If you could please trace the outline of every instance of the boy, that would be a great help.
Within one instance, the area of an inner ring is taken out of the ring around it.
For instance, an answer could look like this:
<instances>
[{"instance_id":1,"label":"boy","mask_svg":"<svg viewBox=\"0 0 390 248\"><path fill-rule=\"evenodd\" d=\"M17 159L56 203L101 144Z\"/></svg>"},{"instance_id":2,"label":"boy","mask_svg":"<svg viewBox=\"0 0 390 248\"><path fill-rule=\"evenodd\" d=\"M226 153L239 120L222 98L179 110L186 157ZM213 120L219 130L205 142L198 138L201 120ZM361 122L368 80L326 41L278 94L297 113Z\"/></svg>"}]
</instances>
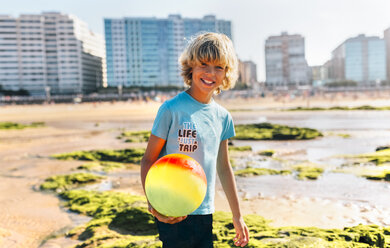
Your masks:
<instances>
[{"instance_id":1,"label":"boy","mask_svg":"<svg viewBox=\"0 0 390 248\"><path fill-rule=\"evenodd\" d=\"M162 104L155 119L145 154L141 162L141 179L144 187L147 173L153 163L159 158L165 155L175 153L185 154L195 159L204 169L207 179L207 192L205 198L200 207L188 216L178 217L169 217L161 215L149 204L149 210L156 218L159 236L164 248L178 247L183 248L200 248L213 247L212 238L212 214L214 210L215 178L217 172L226 195L233 215L233 222L236 232L235 245L243 247L248 243L249 235L248 229L241 215L233 172L229 161L228 150L228 139L235 135L233 122L230 113L213 100L212 96L233 87L238 75L238 61L231 40L223 34L211 33L203 33L192 40L179 59L182 67L182 75L185 82L190 88Z\"/></svg>"}]
</instances>

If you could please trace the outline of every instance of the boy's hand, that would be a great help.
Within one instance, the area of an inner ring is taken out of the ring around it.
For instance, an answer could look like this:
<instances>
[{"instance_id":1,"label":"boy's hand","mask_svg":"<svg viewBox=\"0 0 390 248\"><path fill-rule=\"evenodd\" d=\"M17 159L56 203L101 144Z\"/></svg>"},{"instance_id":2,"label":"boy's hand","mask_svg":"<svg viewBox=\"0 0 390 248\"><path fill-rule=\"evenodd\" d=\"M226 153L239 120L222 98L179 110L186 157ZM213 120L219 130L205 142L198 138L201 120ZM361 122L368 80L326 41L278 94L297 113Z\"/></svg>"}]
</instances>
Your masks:
<instances>
[{"instance_id":1,"label":"boy's hand","mask_svg":"<svg viewBox=\"0 0 390 248\"><path fill-rule=\"evenodd\" d=\"M165 216L161 214L152 207L150 203L148 203L148 211L154 216L161 222L171 224L175 224L182 221L187 218L187 216L177 217L171 217Z\"/></svg>"},{"instance_id":2,"label":"boy's hand","mask_svg":"<svg viewBox=\"0 0 390 248\"><path fill-rule=\"evenodd\" d=\"M235 245L238 246L243 247L247 245L249 241L249 231L242 217L241 217L237 219L235 218L233 218L233 224L236 231L236 235L234 239L233 240Z\"/></svg>"}]
</instances>

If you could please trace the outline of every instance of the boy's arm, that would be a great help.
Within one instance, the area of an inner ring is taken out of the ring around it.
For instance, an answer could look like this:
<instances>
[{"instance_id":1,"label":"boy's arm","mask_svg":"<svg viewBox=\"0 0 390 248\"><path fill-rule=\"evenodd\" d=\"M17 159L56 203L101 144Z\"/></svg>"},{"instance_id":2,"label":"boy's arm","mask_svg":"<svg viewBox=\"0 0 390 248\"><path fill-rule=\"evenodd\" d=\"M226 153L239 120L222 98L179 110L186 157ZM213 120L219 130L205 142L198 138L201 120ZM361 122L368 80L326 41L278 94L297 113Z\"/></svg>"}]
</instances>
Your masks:
<instances>
[{"instance_id":1,"label":"boy's arm","mask_svg":"<svg viewBox=\"0 0 390 248\"><path fill-rule=\"evenodd\" d=\"M236 232L236 236L234 239L235 245L243 247L248 243L249 239L249 232L241 214L235 180L234 175L232 168L230 164L228 152L228 140L223 140L220 145L219 150L217 164L217 171L223 188L229 203L233 216L233 222Z\"/></svg>"},{"instance_id":2,"label":"boy's arm","mask_svg":"<svg viewBox=\"0 0 390 248\"><path fill-rule=\"evenodd\" d=\"M152 134L151 133L145 153L141 161L141 177L142 185L145 193L145 184L146 176L150 168L157 159L161 151L164 146L166 141ZM148 201L149 211L160 221L166 223L173 224L181 221L185 219L186 217L187 216L174 218L175 217L168 217L163 215L159 213L151 206L149 202Z\"/></svg>"}]
</instances>

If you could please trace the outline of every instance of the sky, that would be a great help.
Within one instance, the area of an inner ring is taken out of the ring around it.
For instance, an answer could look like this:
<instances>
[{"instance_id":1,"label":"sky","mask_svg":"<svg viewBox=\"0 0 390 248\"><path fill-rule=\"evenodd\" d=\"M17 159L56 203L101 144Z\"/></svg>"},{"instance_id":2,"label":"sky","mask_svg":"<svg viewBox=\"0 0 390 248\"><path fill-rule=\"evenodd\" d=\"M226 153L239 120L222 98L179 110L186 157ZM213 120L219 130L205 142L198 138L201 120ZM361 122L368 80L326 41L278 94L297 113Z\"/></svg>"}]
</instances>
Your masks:
<instances>
[{"instance_id":1,"label":"sky","mask_svg":"<svg viewBox=\"0 0 390 248\"><path fill-rule=\"evenodd\" d=\"M261 81L265 80L264 44L266 39L272 35L278 35L285 31L291 34L299 34L305 37L305 46L306 58L310 66L321 65L330 59L332 50L349 38L362 34L383 37L383 31L390 27L390 0L384 0L160 0L33 0L0 0L0 15L9 15L16 17L22 14L38 14L44 11L57 11L66 14L71 14L88 23L90 30L104 35L103 18L142 17L150 17L167 18L169 14L179 14L183 17L198 18L212 14L218 19L230 20L232 24L233 40L239 59L244 60L252 60L257 64L258 80Z\"/></svg>"}]
</instances>

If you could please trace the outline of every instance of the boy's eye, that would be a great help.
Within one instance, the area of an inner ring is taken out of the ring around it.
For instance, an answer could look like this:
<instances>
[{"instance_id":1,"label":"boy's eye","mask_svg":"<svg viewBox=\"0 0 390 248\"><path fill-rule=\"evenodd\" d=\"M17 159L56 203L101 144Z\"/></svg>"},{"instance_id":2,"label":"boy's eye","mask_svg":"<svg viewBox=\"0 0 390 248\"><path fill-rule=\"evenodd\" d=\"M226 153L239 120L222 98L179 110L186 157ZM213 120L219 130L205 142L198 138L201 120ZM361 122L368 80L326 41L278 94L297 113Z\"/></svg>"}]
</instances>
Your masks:
<instances>
[{"instance_id":1,"label":"boy's eye","mask_svg":"<svg viewBox=\"0 0 390 248\"><path fill-rule=\"evenodd\" d=\"M225 69L221 66L220 66L215 67L219 70L223 70Z\"/></svg>"}]
</instances>

